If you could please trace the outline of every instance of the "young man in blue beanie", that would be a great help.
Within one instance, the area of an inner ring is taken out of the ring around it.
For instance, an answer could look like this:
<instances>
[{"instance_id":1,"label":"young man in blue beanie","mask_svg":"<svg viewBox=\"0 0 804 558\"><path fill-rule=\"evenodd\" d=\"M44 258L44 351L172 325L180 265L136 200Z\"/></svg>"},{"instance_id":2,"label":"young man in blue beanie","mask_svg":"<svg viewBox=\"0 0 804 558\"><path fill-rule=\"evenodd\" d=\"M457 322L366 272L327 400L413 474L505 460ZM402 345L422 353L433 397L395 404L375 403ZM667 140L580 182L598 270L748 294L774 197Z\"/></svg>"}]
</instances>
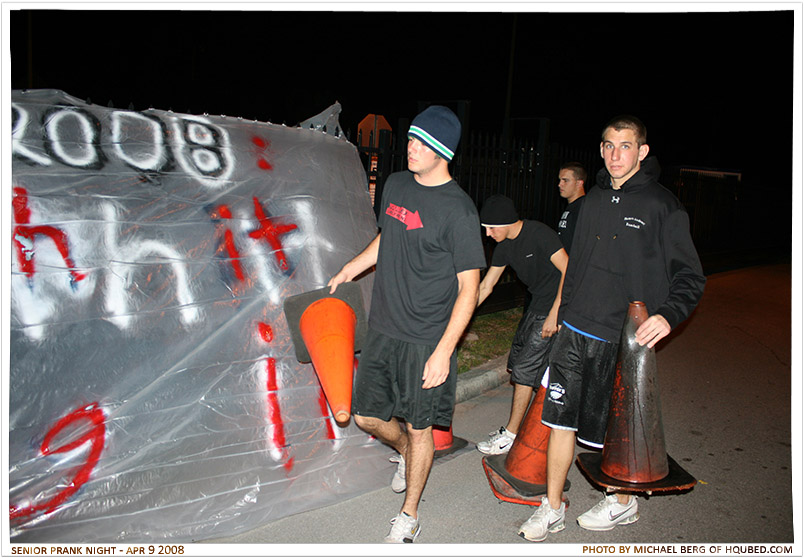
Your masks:
<instances>
[{"instance_id":1,"label":"young man in blue beanie","mask_svg":"<svg viewBox=\"0 0 804 558\"><path fill-rule=\"evenodd\" d=\"M399 463L391 487L396 492L406 491L405 500L384 542L413 542L421 532L417 510L434 457L433 425L450 427L457 383L457 343L472 315L477 302L480 271L486 264L481 238L479 219L474 203L451 177L448 167L461 136L460 122L452 111L442 106L431 106L415 117L408 133L408 170L391 175L384 184L378 234L368 247L348 263L328 282L331 290L376 265L368 332L354 380L352 410L356 424L400 453L391 460ZM406 422L403 429L398 419Z\"/></svg>"}]
</instances>

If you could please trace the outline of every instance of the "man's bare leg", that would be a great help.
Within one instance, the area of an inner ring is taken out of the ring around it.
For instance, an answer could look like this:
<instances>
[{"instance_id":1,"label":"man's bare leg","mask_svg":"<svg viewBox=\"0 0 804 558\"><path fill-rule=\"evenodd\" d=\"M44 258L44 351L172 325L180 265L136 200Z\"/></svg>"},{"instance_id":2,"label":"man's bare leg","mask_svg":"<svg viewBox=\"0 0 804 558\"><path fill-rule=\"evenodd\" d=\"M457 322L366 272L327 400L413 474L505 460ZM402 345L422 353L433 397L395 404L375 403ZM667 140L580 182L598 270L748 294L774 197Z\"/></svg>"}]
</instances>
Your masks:
<instances>
[{"instance_id":1,"label":"man's bare leg","mask_svg":"<svg viewBox=\"0 0 804 558\"><path fill-rule=\"evenodd\" d=\"M506 429L513 434L517 434L521 424L529 405L534 391L531 386L519 384L514 384L514 390L511 411Z\"/></svg>"},{"instance_id":2,"label":"man's bare leg","mask_svg":"<svg viewBox=\"0 0 804 558\"><path fill-rule=\"evenodd\" d=\"M432 466L434 455L434 444L431 426L424 429L414 429L408 422L407 427L407 435L408 441L406 458L406 477L407 487L405 501L401 511L414 518L418 517L418 506Z\"/></svg>"},{"instance_id":3,"label":"man's bare leg","mask_svg":"<svg viewBox=\"0 0 804 558\"><path fill-rule=\"evenodd\" d=\"M547 450L547 494L550 505L553 509L559 509L562 499L565 482L574 457L575 447L575 431L571 430L552 429Z\"/></svg>"},{"instance_id":4,"label":"man's bare leg","mask_svg":"<svg viewBox=\"0 0 804 558\"><path fill-rule=\"evenodd\" d=\"M408 437L397 420L393 418L389 421L384 421L374 417L369 417L354 415L354 419L357 426L366 432L376 437L382 442L392 447L403 456L407 460Z\"/></svg>"}]
</instances>

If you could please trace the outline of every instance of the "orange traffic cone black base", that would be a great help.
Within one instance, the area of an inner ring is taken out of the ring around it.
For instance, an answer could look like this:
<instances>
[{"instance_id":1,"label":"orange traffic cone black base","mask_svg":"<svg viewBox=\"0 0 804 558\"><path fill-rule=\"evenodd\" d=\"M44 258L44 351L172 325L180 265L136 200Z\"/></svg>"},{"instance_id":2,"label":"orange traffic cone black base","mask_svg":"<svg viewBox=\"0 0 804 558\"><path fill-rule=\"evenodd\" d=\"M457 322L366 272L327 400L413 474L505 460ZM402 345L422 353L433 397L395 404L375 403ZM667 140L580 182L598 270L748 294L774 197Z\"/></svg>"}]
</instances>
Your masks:
<instances>
[{"instance_id":1,"label":"orange traffic cone black base","mask_svg":"<svg viewBox=\"0 0 804 558\"><path fill-rule=\"evenodd\" d=\"M524 481L513 476L505 469L506 454L484 456L482 463L491 488L497 498L504 501L528 505L540 505L542 496L546 495L547 489L547 484L535 484ZM563 491L568 491L572 484L567 478ZM569 501L565 496L565 501L568 506Z\"/></svg>"},{"instance_id":2,"label":"orange traffic cone black base","mask_svg":"<svg viewBox=\"0 0 804 558\"><path fill-rule=\"evenodd\" d=\"M357 322L355 328L354 351L360 351L367 334L367 324L361 289L356 282L348 282L340 284L334 293L330 294L330 286L286 298L283 303L284 311L293 343L296 357L299 362L308 363L312 361L307 347L303 339L299 324L302 316L312 303L325 298L333 298L342 300L348 304L356 314Z\"/></svg>"},{"instance_id":3,"label":"orange traffic cone black base","mask_svg":"<svg viewBox=\"0 0 804 558\"><path fill-rule=\"evenodd\" d=\"M601 471L602 453L580 453L576 459L577 466L593 484L609 492L636 493L645 493L649 495L655 492L682 492L692 489L697 483L696 479L686 471L671 457L667 454L667 459L669 467L669 475L657 481L634 483L620 480L610 477Z\"/></svg>"},{"instance_id":4,"label":"orange traffic cone black base","mask_svg":"<svg viewBox=\"0 0 804 558\"><path fill-rule=\"evenodd\" d=\"M447 428L439 426L434 426L432 430L434 443L434 458L439 458L453 453L467 446L468 442L464 439L453 436L452 427Z\"/></svg>"},{"instance_id":5,"label":"orange traffic cone black base","mask_svg":"<svg viewBox=\"0 0 804 558\"><path fill-rule=\"evenodd\" d=\"M297 358L301 362L312 362L327 401L336 421L340 423L348 422L351 412L351 401L354 366L354 353L361 348L367 330L360 289L356 283L348 282L339 286L335 293L331 294L328 287L287 298L283 304Z\"/></svg>"},{"instance_id":6,"label":"orange traffic cone black base","mask_svg":"<svg viewBox=\"0 0 804 558\"><path fill-rule=\"evenodd\" d=\"M629 305L621 337L606 434L602 453L585 453L578 456L576 462L581 470L594 484L609 491L632 493L639 492L650 494L654 492L685 491L694 487L697 481L666 453L657 372L655 349L639 345L636 341L636 331L648 318L647 306L642 301L633 301Z\"/></svg>"},{"instance_id":7,"label":"orange traffic cone black base","mask_svg":"<svg viewBox=\"0 0 804 558\"><path fill-rule=\"evenodd\" d=\"M507 454L493 455L484 457L482 462L492 490L498 498L504 501L529 505L539 505L547 490L547 448L551 429L540 422L546 389L540 385L521 424L519 432ZM571 481L565 480L564 491L569 489Z\"/></svg>"}]
</instances>

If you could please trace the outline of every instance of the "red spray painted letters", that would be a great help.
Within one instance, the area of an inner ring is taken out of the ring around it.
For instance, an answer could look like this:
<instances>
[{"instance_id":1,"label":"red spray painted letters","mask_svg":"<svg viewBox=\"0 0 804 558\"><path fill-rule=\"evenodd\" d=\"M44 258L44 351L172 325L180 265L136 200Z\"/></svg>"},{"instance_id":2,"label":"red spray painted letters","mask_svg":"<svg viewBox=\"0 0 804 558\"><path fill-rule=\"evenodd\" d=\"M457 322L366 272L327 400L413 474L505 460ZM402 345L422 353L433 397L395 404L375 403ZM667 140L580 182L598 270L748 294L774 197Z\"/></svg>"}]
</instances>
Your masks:
<instances>
[{"instance_id":1,"label":"red spray painted letters","mask_svg":"<svg viewBox=\"0 0 804 558\"><path fill-rule=\"evenodd\" d=\"M278 388L276 366L276 360L273 358L267 358L267 385L268 409L269 419L273 428L273 443L275 447L282 450L285 455L287 455L287 444L285 436L283 418L282 420L281 411L277 394ZM285 468L288 472L293 468L294 460L292 457L283 462Z\"/></svg>"},{"instance_id":2,"label":"red spray painted letters","mask_svg":"<svg viewBox=\"0 0 804 558\"><path fill-rule=\"evenodd\" d=\"M253 199L255 210L255 214L260 223L260 227L248 234L253 238L266 240L273 250L279 267L284 271L288 271L288 264L279 236L287 233L297 228L296 224L279 225L275 225L270 218L266 216L261 204L255 196Z\"/></svg>"},{"instance_id":3,"label":"red spray painted letters","mask_svg":"<svg viewBox=\"0 0 804 558\"><path fill-rule=\"evenodd\" d=\"M227 228L224 233L224 241L226 250L229 257L236 276L238 280L243 281L245 277L240 260L240 254L234 241L234 236L231 230ZM217 214L226 219L231 219L232 215L231 211L227 205L223 204L217 208Z\"/></svg>"},{"instance_id":4,"label":"red spray painted letters","mask_svg":"<svg viewBox=\"0 0 804 558\"><path fill-rule=\"evenodd\" d=\"M86 275L77 271L69 253L67 234L55 227L43 225L34 226L29 225L31 212L28 206L28 194L24 188L17 187L13 188L13 204L14 216L16 224L13 237L15 250L20 268L30 279L35 275L34 256L34 246L35 236L40 235L49 237L56 246L70 272L73 282L81 281Z\"/></svg>"},{"instance_id":5,"label":"red spray painted letters","mask_svg":"<svg viewBox=\"0 0 804 558\"><path fill-rule=\"evenodd\" d=\"M105 441L105 415L96 402L87 406L77 409L58 421L45 436L40 448L40 453L44 456L52 454L69 452L87 443L91 444L90 451L85 464L81 466L72 481L61 491L49 500L37 505L32 504L24 507L11 506L10 516L12 520L39 512L49 513L57 508L78 491L89 479L103 452ZM87 432L73 441L56 448L51 448L51 443L64 429L79 421L88 421L91 425Z\"/></svg>"}]
</instances>

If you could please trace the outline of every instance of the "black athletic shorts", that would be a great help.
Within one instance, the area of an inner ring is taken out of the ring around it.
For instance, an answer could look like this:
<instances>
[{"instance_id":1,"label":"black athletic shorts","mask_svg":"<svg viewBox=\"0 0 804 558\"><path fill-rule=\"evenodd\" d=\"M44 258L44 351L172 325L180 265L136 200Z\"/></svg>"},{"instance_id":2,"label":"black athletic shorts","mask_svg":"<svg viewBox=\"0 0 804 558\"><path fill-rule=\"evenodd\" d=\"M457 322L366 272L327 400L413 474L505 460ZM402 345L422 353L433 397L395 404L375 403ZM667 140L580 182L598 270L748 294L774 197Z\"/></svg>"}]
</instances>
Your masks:
<instances>
[{"instance_id":1,"label":"black athletic shorts","mask_svg":"<svg viewBox=\"0 0 804 558\"><path fill-rule=\"evenodd\" d=\"M355 376L352 403L352 414L374 417L388 422L393 416L403 419L416 429L422 429L436 425L446 427L451 425L457 381L457 353L453 352L450 362L450 372L444 383L431 389L422 389L424 365L437 346L409 343L389 337L370 329L362 350Z\"/></svg>"},{"instance_id":2,"label":"black athletic shorts","mask_svg":"<svg viewBox=\"0 0 804 558\"><path fill-rule=\"evenodd\" d=\"M512 381L517 384L538 388L547 369L550 350L554 336L547 338L542 338L542 328L547 316L538 314L534 312L526 311L519 323L512 344L507 363L507 367L512 376Z\"/></svg>"},{"instance_id":3,"label":"black athletic shorts","mask_svg":"<svg viewBox=\"0 0 804 558\"><path fill-rule=\"evenodd\" d=\"M557 334L550 353L550 368L548 386L543 405L542 422L552 428L576 431L577 440L592 447L603 448L618 354L618 344L595 339L576 332L564 325Z\"/></svg>"}]
</instances>

